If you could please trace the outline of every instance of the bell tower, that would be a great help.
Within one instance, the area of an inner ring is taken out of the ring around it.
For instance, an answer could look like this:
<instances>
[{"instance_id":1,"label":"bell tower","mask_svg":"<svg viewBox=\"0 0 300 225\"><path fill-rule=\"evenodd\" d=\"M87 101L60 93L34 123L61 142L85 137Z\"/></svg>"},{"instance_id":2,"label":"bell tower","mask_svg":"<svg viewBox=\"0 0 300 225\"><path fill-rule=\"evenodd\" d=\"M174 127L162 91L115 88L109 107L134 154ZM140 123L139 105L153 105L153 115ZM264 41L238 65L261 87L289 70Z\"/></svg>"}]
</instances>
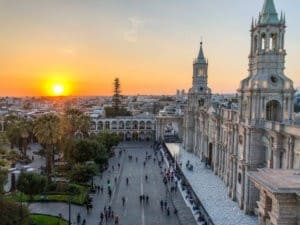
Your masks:
<instances>
[{"instance_id":1,"label":"bell tower","mask_svg":"<svg viewBox=\"0 0 300 225\"><path fill-rule=\"evenodd\" d=\"M194 61L193 66L193 82L192 87L189 91L188 104L189 109L194 110L198 109L197 108L205 106L209 101L211 97L211 91L208 87L207 85L208 73L208 61L204 56L203 48L203 44L204 43L200 42L200 49L197 57Z\"/></svg>"},{"instance_id":2,"label":"bell tower","mask_svg":"<svg viewBox=\"0 0 300 225\"><path fill-rule=\"evenodd\" d=\"M265 0L262 10L259 15L258 20L252 21L251 30L251 45L249 57L249 74L247 78L241 81L241 85L239 90L240 96L240 119L247 124L257 125L261 124L265 121L271 121L289 124L292 123L294 91L293 82L284 74L286 50L285 51L284 40L286 25L285 16L281 13L280 19L277 13L273 0Z\"/></svg>"},{"instance_id":3,"label":"bell tower","mask_svg":"<svg viewBox=\"0 0 300 225\"><path fill-rule=\"evenodd\" d=\"M205 108L210 102L211 98L211 89L207 87L208 71L208 60L204 56L203 48L203 44L201 41L200 45L200 49L197 57L193 63L193 79L192 88L189 89L188 96L188 103L187 108L184 119L185 132L184 135L184 146L186 150L190 151L194 151L196 129L198 125L198 118L200 110Z\"/></svg>"}]
</instances>

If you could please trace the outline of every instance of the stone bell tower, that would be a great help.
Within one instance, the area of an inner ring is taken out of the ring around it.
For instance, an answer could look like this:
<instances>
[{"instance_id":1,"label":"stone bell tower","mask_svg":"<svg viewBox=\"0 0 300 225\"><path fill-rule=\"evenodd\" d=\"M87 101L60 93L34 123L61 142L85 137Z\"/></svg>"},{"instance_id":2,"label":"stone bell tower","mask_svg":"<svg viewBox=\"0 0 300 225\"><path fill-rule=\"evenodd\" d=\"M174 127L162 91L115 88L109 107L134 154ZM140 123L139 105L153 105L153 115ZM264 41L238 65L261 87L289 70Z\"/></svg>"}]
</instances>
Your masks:
<instances>
[{"instance_id":1,"label":"stone bell tower","mask_svg":"<svg viewBox=\"0 0 300 225\"><path fill-rule=\"evenodd\" d=\"M292 123L294 93L293 82L284 74L286 50L284 44L285 29L286 27L285 17L282 13L279 19L273 0L265 0L262 10L257 21L252 21L251 30L251 45L249 59L249 74L247 78L241 81L241 85L239 90L240 94L240 119L247 124L260 125L266 121L274 121L287 124Z\"/></svg>"},{"instance_id":2,"label":"stone bell tower","mask_svg":"<svg viewBox=\"0 0 300 225\"><path fill-rule=\"evenodd\" d=\"M264 4L257 20L252 21L251 30L251 44L249 58L249 72L248 77L241 81L239 91L239 142L238 169L237 200L240 206L248 213L253 212L258 198L258 191L250 181L247 173L250 171L255 171L259 168L266 166L266 150L262 138L264 135L266 126L274 123L291 124L293 120L293 103L295 91L293 87L293 82L284 74L286 50L285 51L284 40L286 26L285 17L282 13L278 16L273 0L264 0Z\"/></svg>"},{"instance_id":3,"label":"stone bell tower","mask_svg":"<svg viewBox=\"0 0 300 225\"><path fill-rule=\"evenodd\" d=\"M197 57L194 61L193 66L193 79L192 88L189 89L188 96L188 102L187 111L185 115L185 119L184 124L185 124L184 145L185 149L189 151L193 150L195 131L198 112L210 102L211 96L211 89L207 87L208 71L208 60L204 56L203 48L203 44L201 41L200 45L200 49Z\"/></svg>"}]
</instances>

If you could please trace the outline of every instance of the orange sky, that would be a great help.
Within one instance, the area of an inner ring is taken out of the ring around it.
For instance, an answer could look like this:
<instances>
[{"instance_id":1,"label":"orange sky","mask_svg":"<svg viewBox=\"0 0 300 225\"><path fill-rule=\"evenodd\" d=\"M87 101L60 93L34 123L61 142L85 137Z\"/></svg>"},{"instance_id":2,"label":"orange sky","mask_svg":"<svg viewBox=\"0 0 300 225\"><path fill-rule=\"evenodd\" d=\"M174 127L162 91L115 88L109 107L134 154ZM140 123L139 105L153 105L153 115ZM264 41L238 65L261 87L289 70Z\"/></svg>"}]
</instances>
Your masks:
<instances>
[{"instance_id":1,"label":"orange sky","mask_svg":"<svg viewBox=\"0 0 300 225\"><path fill-rule=\"evenodd\" d=\"M0 4L0 26L1 30L0 43L0 96L30 96L49 95L50 86L55 83L64 83L67 95L111 95L114 77L120 77L122 94L175 94L176 89L187 89L191 86L192 78L192 63L198 52L200 37L204 35L204 52L209 61L209 85L215 93L224 93L235 92L238 87L240 80L247 76L247 69L250 38L249 29L251 22L251 16L257 15L262 6L262 0L228 0L225 4L218 1L190 0L189 4L176 0L177 4L172 5L156 0L150 2L133 0L115 3L108 0L99 1L93 0L86 2L75 0L71 4L56 0L50 1L29 0L25 1L11 0L2 0ZM299 73L300 69L298 61L300 49L298 42L300 37L297 7L292 0L276 1L277 10L282 8L286 11L288 28L286 40L287 56L287 68L286 73L295 83L295 87L300 85Z\"/></svg>"}]
</instances>

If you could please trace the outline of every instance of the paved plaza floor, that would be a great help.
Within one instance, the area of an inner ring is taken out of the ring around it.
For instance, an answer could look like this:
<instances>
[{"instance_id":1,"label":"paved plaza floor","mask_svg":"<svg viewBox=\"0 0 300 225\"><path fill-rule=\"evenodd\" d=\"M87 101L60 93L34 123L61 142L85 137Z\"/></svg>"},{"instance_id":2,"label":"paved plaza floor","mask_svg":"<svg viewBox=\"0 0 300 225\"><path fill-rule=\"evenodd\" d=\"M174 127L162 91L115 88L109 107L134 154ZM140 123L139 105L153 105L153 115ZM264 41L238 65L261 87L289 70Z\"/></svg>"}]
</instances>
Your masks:
<instances>
[{"instance_id":1,"label":"paved plaza floor","mask_svg":"<svg viewBox=\"0 0 300 225\"><path fill-rule=\"evenodd\" d=\"M245 215L243 211L239 209L238 204L229 198L227 192L227 188L221 179L217 176L209 169L205 168L205 165L198 156L195 155L184 150L181 144L173 143L171 144L167 144L169 151L176 157L178 161L185 165L188 160L194 167L194 171L189 171L184 165L182 168L183 173L190 183L194 191L200 200L206 210L212 219L215 225L258 225L258 220L256 216Z\"/></svg>"},{"instance_id":2,"label":"paved plaza floor","mask_svg":"<svg viewBox=\"0 0 300 225\"><path fill-rule=\"evenodd\" d=\"M102 178L99 176L95 177L94 182L98 185L104 185L104 194L98 193L92 194L93 200L93 209L88 215L85 207L72 205L72 222L75 222L77 213L80 212L82 218L86 219L88 225L98 225L100 220L100 211L103 211L104 206L111 206L116 215L121 219L119 225L191 225L196 223L191 212L185 204L184 200L179 192L172 197L166 192L166 188L162 181L161 170L158 165L157 160L153 162L154 152L150 147L150 143L143 142L131 143L122 142L117 149L125 149L125 153L120 158L117 153L116 156L110 159L109 165L109 169L103 173ZM53 215L57 215L61 213L64 218L68 220L68 204L62 203L30 203L29 207L32 213L41 213ZM168 217L165 211L160 210L160 200L167 200L171 213ZM107 189L107 179L111 180L113 193L111 200L108 196ZM140 203L139 198L141 194L149 195L149 203ZM147 162L145 166L143 164L147 152L153 158ZM173 214L174 204L178 210L178 216ZM122 206L122 197L126 198L125 206ZM127 176L129 180L129 185L125 185ZM132 155L132 161L127 157ZM144 178L147 173L148 181ZM120 163L120 169L118 169L118 163ZM114 224L112 221L106 224ZM138 162L135 161L137 156ZM114 165L114 170L111 169Z\"/></svg>"}]
</instances>

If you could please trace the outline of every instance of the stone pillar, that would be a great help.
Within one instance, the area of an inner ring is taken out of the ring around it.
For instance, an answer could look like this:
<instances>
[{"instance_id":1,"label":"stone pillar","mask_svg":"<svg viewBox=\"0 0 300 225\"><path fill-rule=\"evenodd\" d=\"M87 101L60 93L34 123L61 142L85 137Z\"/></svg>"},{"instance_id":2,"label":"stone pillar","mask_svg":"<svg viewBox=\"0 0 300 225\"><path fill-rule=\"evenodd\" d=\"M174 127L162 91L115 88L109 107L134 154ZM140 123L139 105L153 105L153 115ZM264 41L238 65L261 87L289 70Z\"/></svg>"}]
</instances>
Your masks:
<instances>
[{"instance_id":1,"label":"stone pillar","mask_svg":"<svg viewBox=\"0 0 300 225\"><path fill-rule=\"evenodd\" d=\"M271 199L263 189L261 189L260 192L260 199L258 203L258 214L259 224L262 225L267 225L266 222L270 217L269 218L269 214L272 208L272 201Z\"/></svg>"},{"instance_id":2,"label":"stone pillar","mask_svg":"<svg viewBox=\"0 0 300 225\"><path fill-rule=\"evenodd\" d=\"M275 225L297 225L298 215L298 202L296 194L276 194L273 198L272 211L270 215L270 221Z\"/></svg>"}]
</instances>

